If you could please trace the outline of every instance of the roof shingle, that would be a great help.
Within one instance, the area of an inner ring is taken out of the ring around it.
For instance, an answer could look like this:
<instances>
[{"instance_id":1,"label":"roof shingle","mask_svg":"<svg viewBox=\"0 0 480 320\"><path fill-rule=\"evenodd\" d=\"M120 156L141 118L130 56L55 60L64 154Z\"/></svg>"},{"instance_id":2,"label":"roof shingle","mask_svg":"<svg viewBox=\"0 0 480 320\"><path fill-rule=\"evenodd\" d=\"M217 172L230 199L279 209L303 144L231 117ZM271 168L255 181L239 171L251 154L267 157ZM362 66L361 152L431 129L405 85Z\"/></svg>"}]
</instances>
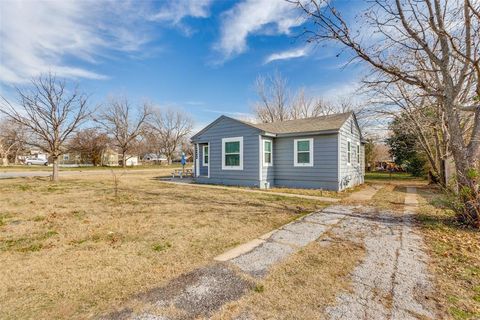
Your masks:
<instances>
[{"instance_id":1,"label":"roof shingle","mask_svg":"<svg viewBox=\"0 0 480 320\"><path fill-rule=\"evenodd\" d=\"M248 122L243 122L249 125L269 133L280 134L298 133L307 132L332 131L340 130L339 129L352 114L352 112L348 112L344 113L341 113L323 116L292 120L280 121L269 123L261 123L257 124Z\"/></svg>"}]
</instances>

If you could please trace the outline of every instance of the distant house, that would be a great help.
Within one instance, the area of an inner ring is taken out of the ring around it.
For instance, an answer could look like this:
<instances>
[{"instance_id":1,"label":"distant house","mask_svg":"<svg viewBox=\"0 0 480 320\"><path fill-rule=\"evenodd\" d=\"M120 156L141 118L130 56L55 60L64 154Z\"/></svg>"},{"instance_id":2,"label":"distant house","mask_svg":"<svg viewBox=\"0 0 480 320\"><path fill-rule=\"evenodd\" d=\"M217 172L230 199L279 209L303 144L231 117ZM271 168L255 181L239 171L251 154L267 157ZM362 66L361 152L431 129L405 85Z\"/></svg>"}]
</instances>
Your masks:
<instances>
[{"instance_id":1,"label":"distant house","mask_svg":"<svg viewBox=\"0 0 480 320\"><path fill-rule=\"evenodd\" d=\"M82 154L79 152L69 152L61 155L60 160L59 158L60 165L80 165L91 164L89 163L85 163L82 158Z\"/></svg>"},{"instance_id":2,"label":"distant house","mask_svg":"<svg viewBox=\"0 0 480 320\"><path fill-rule=\"evenodd\" d=\"M101 163L103 166L118 166L119 164L119 155L117 151L111 148L107 148L102 154Z\"/></svg>"},{"instance_id":3,"label":"distant house","mask_svg":"<svg viewBox=\"0 0 480 320\"><path fill-rule=\"evenodd\" d=\"M139 161L139 157L137 156L126 155L126 166L136 166L140 164ZM120 165L122 161L123 160L120 160Z\"/></svg>"},{"instance_id":4,"label":"distant house","mask_svg":"<svg viewBox=\"0 0 480 320\"><path fill-rule=\"evenodd\" d=\"M225 116L220 117L192 137L191 141L195 146L194 180L199 183L225 184L268 188L274 186L324 189L337 191L360 184L364 182L364 149L361 132L353 112L311 118L270 123L255 124L238 120Z\"/></svg>"},{"instance_id":5,"label":"distant house","mask_svg":"<svg viewBox=\"0 0 480 320\"><path fill-rule=\"evenodd\" d=\"M142 162L146 164L164 164L168 163L168 160L166 156L162 154L152 153L146 153L142 158Z\"/></svg>"}]
</instances>

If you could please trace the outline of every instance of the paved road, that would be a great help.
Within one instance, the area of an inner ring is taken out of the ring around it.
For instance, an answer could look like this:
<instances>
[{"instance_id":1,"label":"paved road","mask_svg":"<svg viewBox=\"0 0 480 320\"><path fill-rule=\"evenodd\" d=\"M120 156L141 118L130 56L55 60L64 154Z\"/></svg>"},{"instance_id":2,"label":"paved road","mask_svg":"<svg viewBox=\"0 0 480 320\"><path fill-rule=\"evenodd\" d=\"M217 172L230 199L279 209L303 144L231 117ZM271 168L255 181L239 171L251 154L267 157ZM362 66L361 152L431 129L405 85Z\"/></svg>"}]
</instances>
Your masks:
<instances>
[{"instance_id":1,"label":"paved road","mask_svg":"<svg viewBox=\"0 0 480 320\"><path fill-rule=\"evenodd\" d=\"M51 171L29 171L15 172L3 171L5 172L0 172L0 179L16 178L25 177L47 177L51 175Z\"/></svg>"},{"instance_id":2,"label":"paved road","mask_svg":"<svg viewBox=\"0 0 480 320\"><path fill-rule=\"evenodd\" d=\"M0 179L18 178L27 177L47 177L51 175L51 171L39 171L27 170L25 171L0 171ZM107 174L112 171L108 169L103 170L76 170L60 171L60 176L76 175L83 174L89 175L96 174ZM169 168L162 168L160 169L143 169L139 170L135 169L126 169L125 172L126 174L139 173L152 172L164 170ZM115 172L121 172L121 169L115 169Z\"/></svg>"}]
</instances>

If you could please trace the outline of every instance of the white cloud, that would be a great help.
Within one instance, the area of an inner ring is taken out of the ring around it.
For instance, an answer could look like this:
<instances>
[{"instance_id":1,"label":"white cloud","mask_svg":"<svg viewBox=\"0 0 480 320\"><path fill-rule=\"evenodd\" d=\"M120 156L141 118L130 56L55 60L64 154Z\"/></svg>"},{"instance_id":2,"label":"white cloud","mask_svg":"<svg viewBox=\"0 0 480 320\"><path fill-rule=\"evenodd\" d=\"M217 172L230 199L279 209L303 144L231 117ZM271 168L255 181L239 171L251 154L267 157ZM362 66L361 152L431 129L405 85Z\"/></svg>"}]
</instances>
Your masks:
<instances>
[{"instance_id":1,"label":"white cloud","mask_svg":"<svg viewBox=\"0 0 480 320\"><path fill-rule=\"evenodd\" d=\"M205 18L210 15L209 8L211 4L212 0L178 0L176 1L170 1L160 9L158 13L151 17L152 20L170 22L174 24L180 23L182 19L189 16L197 18Z\"/></svg>"},{"instance_id":2,"label":"white cloud","mask_svg":"<svg viewBox=\"0 0 480 320\"><path fill-rule=\"evenodd\" d=\"M265 60L265 64L267 64L274 61L281 60L285 60L302 57L308 55L310 51L307 47L302 47L304 48L297 48L280 52L269 55Z\"/></svg>"},{"instance_id":3,"label":"white cloud","mask_svg":"<svg viewBox=\"0 0 480 320\"><path fill-rule=\"evenodd\" d=\"M335 101L339 99L345 98L349 98L354 99L358 96L357 92L360 88L361 84L359 80L354 79L354 80L331 84L321 90L321 97L329 101Z\"/></svg>"},{"instance_id":4,"label":"white cloud","mask_svg":"<svg viewBox=\"0 0 480 320\"><path fill-rule=\"evenodd\" d=\"M116 51L129 52L135 52L145 43L149 40L140 24L143 19L141 7L136 3L126 2L100 1L9 1L0 1L0 82L7 83L22 83L39 74L51 71L62 77L74 77L96 79L105 79L106 76L73 64L73 61L81 60L93 64L98 63L98 59L109 55Z\"/></svg>"},{"instance_id":5,"label":"white cloud","mask_svg":"<svg viewBox=\"0 0 480 320\"><path fill-rule=\"evenodd\" d=\"M304 23L305 20L296 7L287 1L281 0L245 0L223 14L221 29L221 37L215 47L226 59L230 58L235 55L240 54L247 50L247 39L250 34L266 34L270 35L281 34L289 34L292 28L296 27Z\"/></svg>"}]
</instances>

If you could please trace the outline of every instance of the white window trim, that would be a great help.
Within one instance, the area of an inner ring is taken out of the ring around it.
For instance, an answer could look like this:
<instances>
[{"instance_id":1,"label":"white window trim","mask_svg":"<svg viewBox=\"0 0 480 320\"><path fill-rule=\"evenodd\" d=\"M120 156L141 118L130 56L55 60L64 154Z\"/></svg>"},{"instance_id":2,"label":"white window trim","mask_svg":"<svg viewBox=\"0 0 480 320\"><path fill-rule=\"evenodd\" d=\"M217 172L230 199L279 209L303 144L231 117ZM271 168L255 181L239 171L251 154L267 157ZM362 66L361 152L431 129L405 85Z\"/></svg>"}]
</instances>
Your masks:
<instances>
[{"instance_id":1,"label":"white window trim","mask_svg":"<svg viewBox=\"0 0 480 320\"><path fill-rule=\"evenodd\" d=\"M263 165L264 167L268 167L273 166L273 140L269 139L263 139L262 146L262 151ZM266 142L270 142L271 146L270 157L270 163L265 162L265 144Z\"/></svg>"},{"instance_id":2,"label":"white window trim","mask_svg":"<svg viewBox=\"0 0 480 320\"><path fill-rule=\"evenodd\" d=\"M243 170L243 136L241 137L222 138L222 170ZM226 142L238 142L236 141L240 142L240 146L239 161L240 165L238 166L227 166L225 163L225 146Z\"/></svg>"},{"instance_id":3,"label":"white window trim","mask_svg":"<svg viewBox=\"0 0 480 320\"><path fill-rule=\"evenodd\" d=\"M200 148L198 142L196 145L195 143L195 176L198 177L200 176L200 157L199 159Z\"/></svg>"},{"instance_id":4,"label":"white window trim","mask_svg":"<svg viewBox=\"0 0 480 320\"><path fill-rule=\"evenodd\" d=\"M314 163L314 139L312 138L306 138L302 139L294 139L294 166L297 167L313 167ZM310 155L309 159L309 163L298 163L298 151L297 153L298 146L298 142L302 142L300 141L308 141L309 143L309 151Z\"/></svg>"},{"instance_id":5,"label":"white window trim","mask_svg":"<svg viewBox=\"0 0 480 320\"><path fill-rule=\"evenodd\" d=\"M361 158L360 154L361 152L360 143L357 142L356 147L356 160L358 165L360 166L361 162Z\"/></svg>"},{"instance_id":6,"label":"white window trim","mask_svg":"<svg viewBox=\"0 0 480 320\"><path fill-rule=\"evenodd\" d=\"M209 166L210 158L210 149L208 143L207 145L203 145L202 148L202 164L203 166L207 166L207 167ZM205 148L208 148L208 154L207 152L208 159L208 163L205 163L205 157L206 153L205 152Z\"/></svg>"},{"instance_id":7,"label":"white window trim","mask_svg":"<svg viewBox=\"0 0 480 320\"><path fill-rule=\"evenodd\" d=\"M352 144L350 139L347 139L347 153L346 158L347 162L347 166L350 166L352 161ZM350 151L349 148L349 144L350 146ZM349 158L349 154L350 152L350 156Z\"/></svg>"}]
</instances>

